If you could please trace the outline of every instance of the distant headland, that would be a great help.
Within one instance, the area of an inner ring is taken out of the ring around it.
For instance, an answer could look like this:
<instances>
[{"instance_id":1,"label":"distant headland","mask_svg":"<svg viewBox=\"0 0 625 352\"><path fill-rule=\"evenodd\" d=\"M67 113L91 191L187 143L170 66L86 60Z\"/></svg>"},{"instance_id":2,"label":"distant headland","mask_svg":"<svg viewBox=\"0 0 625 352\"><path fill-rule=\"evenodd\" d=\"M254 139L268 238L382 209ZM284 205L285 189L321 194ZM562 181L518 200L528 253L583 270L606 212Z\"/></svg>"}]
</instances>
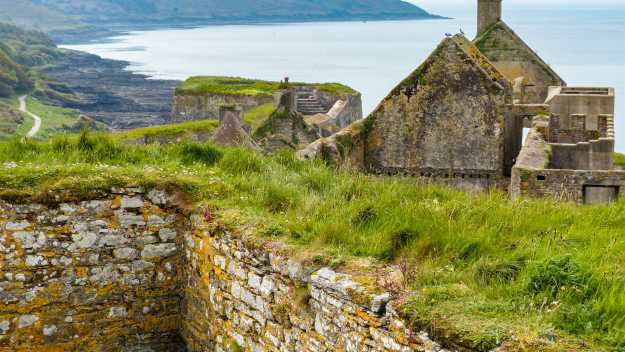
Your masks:
<instances>
[{"instance_id":1,"label":"distant headland","mask_svg":"<svg viewBox=\"0 0 625 352\"><path fill-rule=\"evenodd\" d=\"M280 0L247 0L221 3L216 7L211 0L196 1L188 0L171 1L165 0L130 0L126 1L102 0L70 0L66 1L46 0L24 0L10 6L4 6L0 2L0 22L8 22L22 27L40 30L52 35L57 42L67 42L105 36L124 30L155 29L166 27L191 27L204 25L328 21L368 21L391 20L442 19L446 17L431 14L417 6L401 0L381 0L377 1L353 0L347 5L344 1L336 0L313 1L299 0L292 1Z\"/></svg>"}]
</instances>

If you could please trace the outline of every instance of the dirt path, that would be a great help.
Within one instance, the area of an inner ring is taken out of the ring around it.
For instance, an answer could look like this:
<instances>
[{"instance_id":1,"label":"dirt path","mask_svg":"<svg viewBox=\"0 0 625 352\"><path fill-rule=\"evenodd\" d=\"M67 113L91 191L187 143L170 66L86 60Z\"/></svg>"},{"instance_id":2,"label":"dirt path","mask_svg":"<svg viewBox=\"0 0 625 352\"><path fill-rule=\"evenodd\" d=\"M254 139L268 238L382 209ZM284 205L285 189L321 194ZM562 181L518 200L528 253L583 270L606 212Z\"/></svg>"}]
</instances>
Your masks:
<instances>
[{"instance_id":1,"label":"dirt path","mask_svg":"<svg viewBox=\"0 0 625 352\"><path fill-rule=\"evenodd\" d=\"M42 122L40 117L28 111L27 112L26 104L26 100L27 96L25 95L19 97L19 109L20 111L25 113L32 117L34 120L34 124L30 131L27 133L26 137L31 138L35 136L40 129L41 127L41 122Z\"/></svg>"}]
</instances>

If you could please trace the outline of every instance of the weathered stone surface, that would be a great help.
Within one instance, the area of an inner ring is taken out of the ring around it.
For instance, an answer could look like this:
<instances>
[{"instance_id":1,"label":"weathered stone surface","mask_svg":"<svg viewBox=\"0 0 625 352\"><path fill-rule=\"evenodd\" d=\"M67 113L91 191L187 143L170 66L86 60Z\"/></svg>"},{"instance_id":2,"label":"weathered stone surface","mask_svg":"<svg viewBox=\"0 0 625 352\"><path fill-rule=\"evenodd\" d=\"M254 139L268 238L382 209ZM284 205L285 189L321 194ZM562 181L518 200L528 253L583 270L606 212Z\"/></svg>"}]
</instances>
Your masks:
<instances>
[{"instance_id":1,"label":"weathered stone surface","mask_svg":"<svg viewBox=\"0 0 625 352\"><path fill-rule=\"evenodd\" d=\"M23 315L19 317L18 322L18 328L24 328L28 327L32 325L40 319L35 315L27 314L29 315Z\"/></svg>"},{"instance_id":2,"label":"weathered stone surface","mask_svg":"<svg viewBox=\"0 0 625 352\"><path fill-rule=\"evenodd\" d=\"M126 209L138 209L142 207L143 207L143 201L141 197L139 196L130 197L128 196L123 196L121 200L121 208Z\"/></svg>"},{"instance_id":3,"label":"weathered stone surface","mask_svg":"<svg viewBox=\"0 0 625 352\"><path fill-rule=\"evenodd\" d=\"M337 273L328 268L315 269L271 251L258 250L255 246L248 246L243 240L221 233L210 233L205 230L185 234L184 242L189 265L186 272L188 284L184 289L183 315L194 316L194 320L183 320L182 333L190 351L230 351L235 346L256 352L275 351L430 351L445 351L424 333L410 331L390 305L391 297L388 293L370 292L349 275ZM214 329L226 325L228 329Z\"/></svg>"},{"instance_id":4,"label":"weathered stone surface","mask_svg":"<svg viewBox=\"0 0 625 352\"><path fill-rule=\"evenodd\" d=\"M169 257L176 253L177 249L176 244L172 243L166 243L162 244L154 244L146 245L141 254L142 257L147 259L162 258Z\"/></svg>"},{"instance_id":5,"label":"weathered stone surface","mask_svg":"<svg viewBox=\"0 0 625 352\"><path fill-rule=\"evenodd\" d=\"M177 332L180 319L180 294L177 284L181 278L180 259L166 246L155 251L169 256L160 263L137 260L146 245L137 239L150 235L157 246L160 227L166 228L162 236L173 243L178 232L175 211L163 209L145 200L141 204L141 214L132 214L138 210L140 189L120 189L120 206L122 198L134 199L124 203L128 210L111 211L117 195L95 200L46 206L29 204L10 204L0 200L0 226L5 232L0 232L0 258L13 258L0 263L0 351L99 351L106 352L129 351L149 351L153 352L182 351L183 344ZM145 229L146 219L152 219L153 229ZM164 200L171 197L160 195Z\"/></svg>"},{"instance_id":6,"label":"weathered stone surface","mask_svg":"<svg viewBox=\"0 0 625 352\"><path fill-rule=\"evenodd\" d=\"M137 258L138 252L135 248L131 248L127 247L128 248L120 248L113 250L113 254L115 258L120 259L132 260Z\"/></svg>"},{"instance_id":7,"label":"weathered stone surface","mask_svg":"<svg viewBox=\"0 0 625 352\"><path fill-rule=\"evenodd\" d=\"M369 116L331 137L312 144L299 154L306 158L321 157L334 164L376 174L395 174L417 176L472 189L482 189L495 186L505 178L505 161L514 157L505 153L504 122L508 109L507 104L512 104L512 90L509 82L470 41L460 34L445 39L425 62L390 92Z\"/></svg>"},{"instance_id":8,"label":"weathered stone surface","mask_svg":"<svg viewBox=\"0 0 625 352\"><path fill-rule=\"evenodd\" d=\"M187 350L191 352L230 351L237 346L258 352L281 351L413 351L441 351L439 347L424 335L410 331L393 310L389 295L363 287L354 277L335 272L328 268L318 269L224 233L210 233L203 225L202 217L178 218L174 209L164 209L143 200L141 215L147 219L152 215L162 220L149 228L144 225L122 226L119 220L131 214L121 210L110 212L117 195L112 195L106 200L65 204L66 218L61 225L52 221L63 212L58 208L23 206L19 216L12 205L0 201L0 221L19 223L18 217L40 217L36 224L15 227L30 231L4 232L0 241L23 232L16 241L25 242L26 252L17 251L11 266L0 267L0 280L12 285L0 285L0 350L121 351L171 352ZM136 197L137 191L120 188L121 196ZM33 213L23 213L24 209L32 209Z\"/></svg>"}]
</instances>

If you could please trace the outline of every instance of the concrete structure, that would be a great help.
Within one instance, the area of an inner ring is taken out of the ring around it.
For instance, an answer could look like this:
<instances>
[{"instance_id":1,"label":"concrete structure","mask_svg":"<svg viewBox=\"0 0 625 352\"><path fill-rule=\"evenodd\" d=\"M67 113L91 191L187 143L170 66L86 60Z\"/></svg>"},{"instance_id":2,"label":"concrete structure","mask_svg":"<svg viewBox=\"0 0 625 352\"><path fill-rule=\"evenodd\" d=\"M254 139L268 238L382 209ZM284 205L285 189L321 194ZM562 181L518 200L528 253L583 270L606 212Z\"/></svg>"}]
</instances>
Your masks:
<instances>
[{"instance_id":1,"label":"concrete structure","mask_svg":"<svg viewBox=\"0 0 625 352\"><path fill-rule=\"evenodd\" d=\"M614 91L609 88L571 88L515 33L501 19L501 0L478 0L478 36L472 43L461 34L445 38L425 62L397 86L366 119L351 125L328 138L318 140L299 153L302 158L321 157L332 163L357 169L368 173L392 175L397 174L421 177L471 190L478 190L491 187L510 188L513 197L551 195L558 199L592 203L614 201L621 193L625 172L613 171L614 145ZM530 138L523 146L523 127L533 128ZM529 183L526 176L532 174L533 180Z\"/></svg>"}]
</instances>

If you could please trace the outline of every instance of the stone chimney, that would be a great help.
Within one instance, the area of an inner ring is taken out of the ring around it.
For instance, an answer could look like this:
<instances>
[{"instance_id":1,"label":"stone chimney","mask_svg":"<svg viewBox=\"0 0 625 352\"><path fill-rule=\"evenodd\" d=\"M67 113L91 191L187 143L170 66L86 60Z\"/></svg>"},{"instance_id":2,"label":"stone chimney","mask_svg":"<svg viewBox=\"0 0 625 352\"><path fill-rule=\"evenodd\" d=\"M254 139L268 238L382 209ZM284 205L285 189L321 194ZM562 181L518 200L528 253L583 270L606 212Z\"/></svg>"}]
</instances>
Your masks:
<instances>
[{"instance_id":1,"label":"stone chimney","mask_svg":"<svg viewBox=\"0 0 625 352\"><path fill-rule=\"evenodd\" d=\"M478 0L478 22L477 35L480 35L491 26L497 22L501 20L502 14L502 0Z\"/></svg>"}]
</instances>

